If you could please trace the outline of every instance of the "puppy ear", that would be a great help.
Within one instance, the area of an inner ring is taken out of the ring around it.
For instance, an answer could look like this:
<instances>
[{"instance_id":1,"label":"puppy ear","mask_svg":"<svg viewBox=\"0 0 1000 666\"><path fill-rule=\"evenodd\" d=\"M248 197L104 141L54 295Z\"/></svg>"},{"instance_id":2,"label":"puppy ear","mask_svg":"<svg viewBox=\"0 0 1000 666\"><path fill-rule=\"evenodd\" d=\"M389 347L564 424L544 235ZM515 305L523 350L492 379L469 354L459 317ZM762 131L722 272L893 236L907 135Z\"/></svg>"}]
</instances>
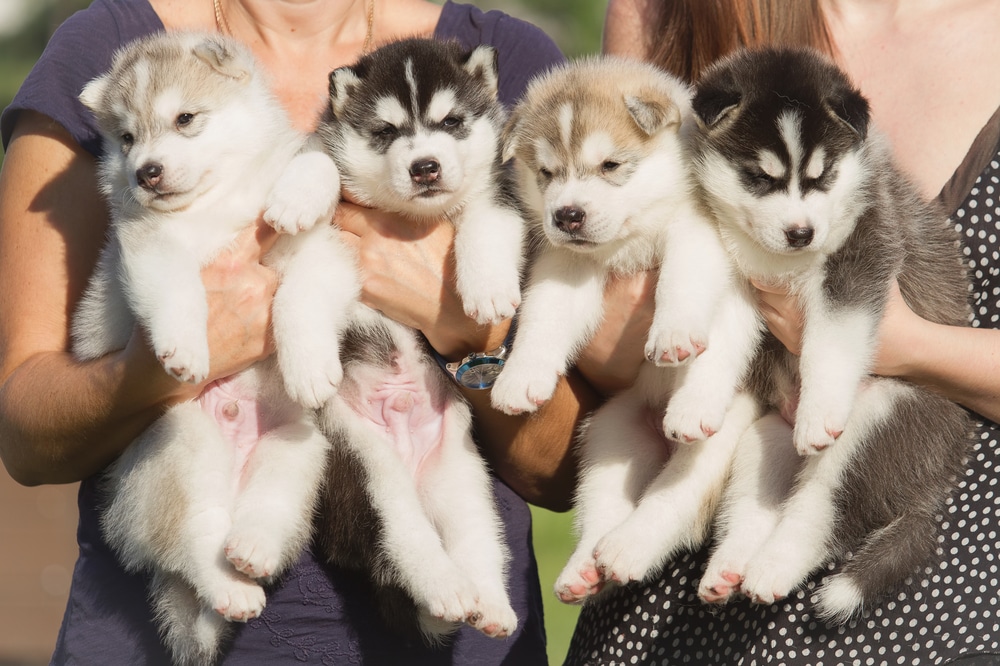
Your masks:
<instances>
[{"instance_id":1,"label":"puppy ear","mask_svg":"<svg viewBox=\"0 0 1000 666\"><path fill-rule=\"evenodd\" d=\"M834 95L824 100L824 105L832 115L845 123L863 140L867 137L870 121L870 107L866 98L857 90L851 87L847 86Z\"/></svg>"},{"instance_id":2,"label":"puppy ear","mask_svg":"<svg viewBox=\"0 0 1000 666\"><path fill-rule=\"evenodd\" d=\"M641 94L625 96L624 102L629 113L643 132L650 136L669 127L679 125L681 118L679 109L672 101L667 98L656 99L654 95Z\"/></svg>"},{"instance_id":3,"label":"puppy ear","mask_svg":"<svg viewBox=\"0 0 1000 666\"><path fill-rule=\"evenodd\" d=\"M501 145L501 160L504 164L513 158L517 150L521 137L522 129L520 106L515 107L504 126L500 139Z\"/></svg>"},{"instance_id":4,"label":"puppy ear","mask_svg":"<svg viewBox=\"0 0 1000 666\"><path fill-rule=\"evenodd\" d=\"M97 77L88 82L84 87L79 96L80 101L89 109L96 113L101 103L101 101L110 83L110 75L106 74Z\"/></svg>"},{"instance_id":5,"label":"puppy ear","mask_svg":"<svg viewBox=\"0 0 1000 666\"><path fill-rule=\"evenodd\" d=\"M338 117L342 112L349 98L351 90L356 86L360 84L360 79L354 69L348 66L343 66L332 71L329 75L329 89L330 107L334 117Z\"/></svg>"},{"instance_id":6,"label":"puppy ear","mask_svg":"<svg viewBox=\"0 0 1000 666\"><path fill-rule=\"evenodd\" d=\"M463 64L464 68L473 78L480 79L495 98L498 91L498 72L497 51L490 45L479 45L468 55Z\"/></svg>"},{"instance_id":7,"label":"puppy ear","mask_svg":"<svg viewBox=\"0 0 1000 666\"><path fill-rule=\"evenodd\" d=\"M209 35L195 45L193 50L193 54L221 74L238 81L249 77L254 67L252 56L232 41L217 35Z\"/></svg>"},{"instance_id":8,"label":"puppy ear","mask_svg":"<svg viewBox=\"0 0 1000 666\"><path fill-rule=\"evenodd\" d=\"M743 97L739 90L723 85L710 85L698 86L692 101L692 107L696 118L704 127L711 128L738 109Z\"/></svg>"}]
</instances>

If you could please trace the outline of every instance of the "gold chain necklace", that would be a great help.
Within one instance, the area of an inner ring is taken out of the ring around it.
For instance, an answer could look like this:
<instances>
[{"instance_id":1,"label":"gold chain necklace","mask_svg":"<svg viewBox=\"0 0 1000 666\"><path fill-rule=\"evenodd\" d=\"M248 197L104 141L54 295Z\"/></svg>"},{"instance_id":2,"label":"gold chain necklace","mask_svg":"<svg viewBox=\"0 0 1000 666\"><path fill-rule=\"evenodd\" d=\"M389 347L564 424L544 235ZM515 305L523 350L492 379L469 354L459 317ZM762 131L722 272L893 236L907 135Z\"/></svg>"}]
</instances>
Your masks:
<instances>
[{"instance_id":1,"label":"gold chain necklace","mask_svg":"<svg viewBox=\"0 0 1000 666\"><path fill-rule=\"evenodd\" d=\"M375 8L375 0L366 0L367 14L367 26L366 33L362 48L362 55L366 54L370 51L373 40ZM218 32L231 36L234 36L226 16L222 8L220 0L213 0L216 28Z\"/></svg>"}]
</instances>

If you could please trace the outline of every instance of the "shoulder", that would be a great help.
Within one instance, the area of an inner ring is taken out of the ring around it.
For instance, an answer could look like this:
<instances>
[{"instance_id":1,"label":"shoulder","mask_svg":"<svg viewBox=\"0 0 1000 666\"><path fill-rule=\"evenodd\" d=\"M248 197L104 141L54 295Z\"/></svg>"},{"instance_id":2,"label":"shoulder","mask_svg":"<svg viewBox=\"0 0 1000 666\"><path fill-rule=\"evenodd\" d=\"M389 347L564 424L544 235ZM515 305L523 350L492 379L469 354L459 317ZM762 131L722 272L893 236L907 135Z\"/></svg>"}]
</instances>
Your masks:
<instances>
[{"instance_id":1,"label":"shoulder","mask_svg":"<svg viewBox=\"0 0 1000 666\"><path fill-rule=\"evenodd\" d=\"M162 24L147 0L95 0L89 7L72 15L54 32L45 49L0 120L0 130L5 147L9 141L18 111L34 110L50 117L66 128L82 147L95 154L100 150L100 140L88 113L76 98L86 82L108 69L115 51L127 42L162 28Z\"/></svg>"},{"instance_id":2,"label":"shoulder","mask_svg":"<svg viewBox=\"0 0 1000 666\"><path fill-rule=\"evenodd\" d=\"M483 44L493 46L497 51L500 76L500 98L508 107L518 99L531 79L566 59L553 40L541 29L530 23L497 10L485 11L470 5L449 2L444 5L435 35L439 39L455 39L469 48Z\"/></svg>"}]
</instances>

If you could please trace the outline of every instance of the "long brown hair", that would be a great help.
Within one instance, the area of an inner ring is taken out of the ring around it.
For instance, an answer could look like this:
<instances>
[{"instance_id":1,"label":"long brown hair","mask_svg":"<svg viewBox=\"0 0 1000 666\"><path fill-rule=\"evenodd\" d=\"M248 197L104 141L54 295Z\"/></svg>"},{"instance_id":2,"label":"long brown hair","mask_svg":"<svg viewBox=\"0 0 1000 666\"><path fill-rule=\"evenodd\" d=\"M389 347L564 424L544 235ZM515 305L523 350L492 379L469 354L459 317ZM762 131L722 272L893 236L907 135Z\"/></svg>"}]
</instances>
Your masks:
<instances>
[{"instance_id":1,"label":"long brown hair","mask_svg":"<svg viewBox=\"0 0 1000 666\"><path fill-rule=\"evenodd\" d=\"M769 45L810 46L832 55L832 45L818 0L661 0L655 25L647 35L646 49L650 60L687 81L694 82L706 67L718 58L740 47Z\"/></svg>"}]
</instances>

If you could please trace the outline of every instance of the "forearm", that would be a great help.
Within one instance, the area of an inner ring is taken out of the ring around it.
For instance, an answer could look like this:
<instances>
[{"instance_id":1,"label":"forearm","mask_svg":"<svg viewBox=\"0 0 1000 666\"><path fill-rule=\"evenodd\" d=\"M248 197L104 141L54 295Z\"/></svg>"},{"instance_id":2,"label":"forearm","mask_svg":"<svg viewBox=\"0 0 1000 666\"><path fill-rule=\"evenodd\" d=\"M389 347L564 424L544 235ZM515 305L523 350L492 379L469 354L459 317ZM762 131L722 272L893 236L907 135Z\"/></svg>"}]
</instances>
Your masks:
<instances>
[{"instance_id":1,"label":"forearm","mask_svg":"<svg viewBox=\"0 0 1000 666\"><path fill-rule=\"evenodd\" d=\"M129 361L135 354L130 348L86 363L80 363L65 352L39 352L22 362L0 385L0 457L13 478L22 484L65 483L81 480L99 471L110 462L163 411L180 386L158 367L141 370L138 363Z\"/></svg>"},{"instance_id":2,"label":"forearm","mask_svg":"<svg viewBox=\"0 0 1000 666\"><path fill-rule=\"evenodd\" d=\"M491 408L489 390L464 391L473 409L477 438L495 472L523 498L530 503L555 511L567 511L571 506L576 482L577 462L573 452L579 421L600 403L598 396L579 376L571 372L570 376L560 379L553 397L534 414L510 416Z\"/></svg>"},{"instance_id":3,"label":"forearm","mask_svg":"<svg viewBox=\"0 0 1000 666\"><path fill-rule=\"evenodd\" d=\"M884 335L882 340L891 339L892 344L883 344L878 356L875 369L876 374L900 377L936 390L943 395L993 421L1000 421L1000 330L947 326L920 319L916 319L908 325L893 333L891 338Z\"/></svg>"}]
</instances>

